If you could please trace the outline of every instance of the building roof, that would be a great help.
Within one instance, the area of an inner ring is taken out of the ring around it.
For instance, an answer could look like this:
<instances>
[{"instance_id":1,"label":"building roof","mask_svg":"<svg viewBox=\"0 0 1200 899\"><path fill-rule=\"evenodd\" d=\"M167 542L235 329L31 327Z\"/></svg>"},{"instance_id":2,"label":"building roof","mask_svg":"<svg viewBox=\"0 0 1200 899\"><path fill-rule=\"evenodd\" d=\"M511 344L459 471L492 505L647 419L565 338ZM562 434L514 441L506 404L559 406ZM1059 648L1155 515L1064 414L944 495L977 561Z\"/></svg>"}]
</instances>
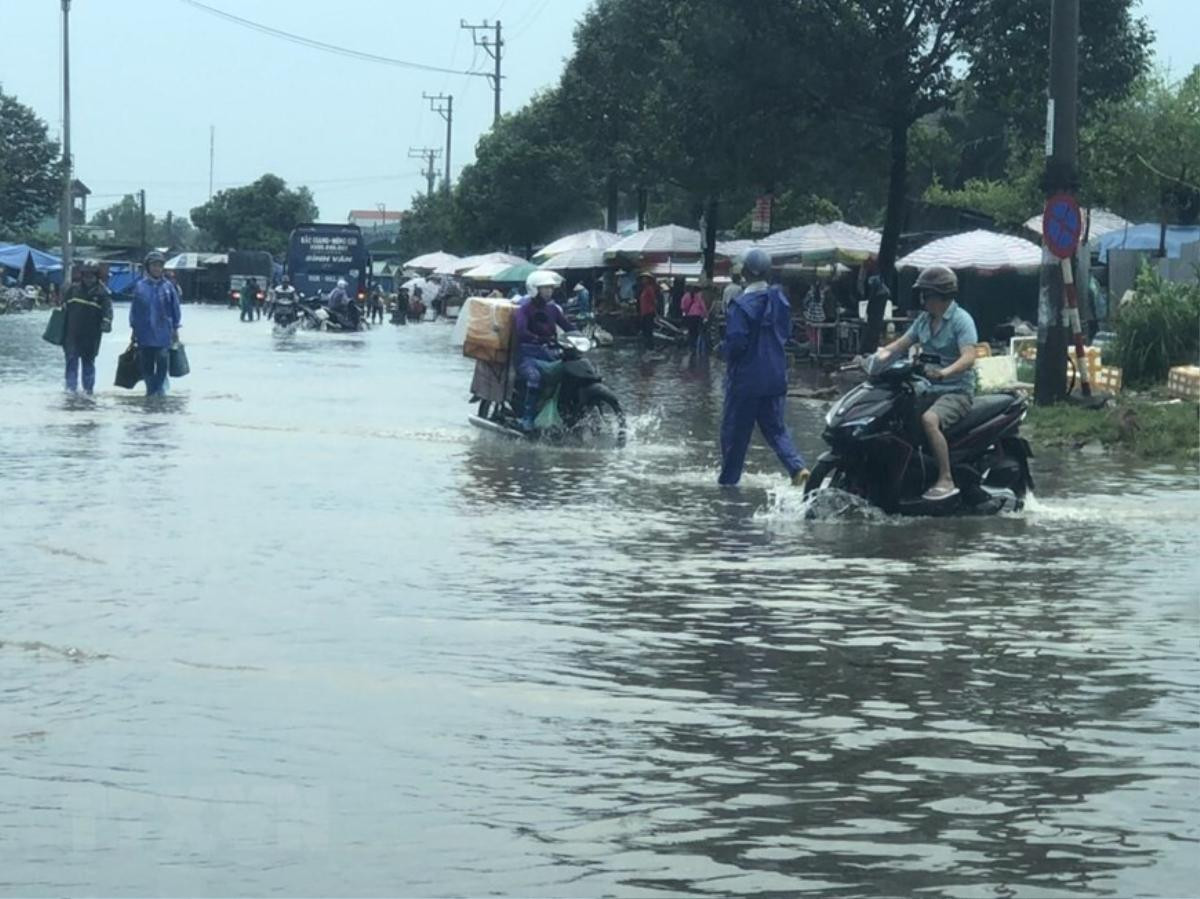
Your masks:
<instances>
[{"instance_id":1,"label":"building roof","mask_svg":"<svg viewBox=\"0 0 1200 899\"><path fill-rule=\"evenodd\" d=\"M348 215L348 221L353 222L363 221L384 223L389 222L400 222L404 216L404 211L388 211L372 209L373 210L351 210Z\"/></svg>"}]
</instances>

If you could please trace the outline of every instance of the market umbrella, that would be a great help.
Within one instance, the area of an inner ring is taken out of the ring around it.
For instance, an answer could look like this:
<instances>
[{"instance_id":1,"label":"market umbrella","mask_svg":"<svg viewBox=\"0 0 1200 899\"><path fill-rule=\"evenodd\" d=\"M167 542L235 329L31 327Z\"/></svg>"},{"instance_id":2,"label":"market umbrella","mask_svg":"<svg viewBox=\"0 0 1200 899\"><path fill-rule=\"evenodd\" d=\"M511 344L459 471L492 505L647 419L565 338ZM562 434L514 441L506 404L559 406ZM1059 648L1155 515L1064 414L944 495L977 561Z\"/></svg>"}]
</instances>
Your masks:
<instances>
[{"instance_id":1,"label":"market umbrella","mask_svg":"<svg viewBox=\"0 0 1200 899\"><path fill-rule=\"evenodd\" d=\"M494 270L498 271L502 269L495 266L500 263L510 266L525 262L521 257L501 252L492 252L494 253L481 254L463 258L449 266L449 271L445 270L446 266L441 267L434 273L447 274L463 274L485 265L493 265Z\"/></svg>"},{"instance_id":2,"label":"market umbrella","mask_svg":"<svg viewBox=\"0 0 1200 899\"><path fill-rule=\"evenodd\" d=\"M606 267L604 248L581 248L557 253L541 263L541 269L560 271L594 269Z\"/></svg>"},{"instance_id":3,"label":"market umbrella","mask_svg":"<svg viewBox=\"0 0 1200 899\"><path fill-rule=\"evenodd\" d=\"M441 251L437 251L414 257L403 264L403 268L426 272L431 272L445 266L453 265L458 262L460 257Z\"/></svg>"},{"instance_id":4,"label":"market umbrella","mask_svg":"<svg viewBox=\"0 0 1200 899\"><path fill-rule=\"evenodd\" d=\"M171 270L195 270L204 266L227 262L228 258L227 254L215 254L207 253L187 252L176 255L164 263L164 269Z\"/></svg>"},{"instance_id":5,"label":"market umbrella","mask_svg":"<svg viewBox=\"0 0 1200 899\"><path fill-rule=\"evenodd\" d=\"M1130 226L1126 229L1110 232L1092 243L1098 250L1098 256L1101 263L1106 263L1109 250L1116 249L1126 249L1148 251L1157 251L1161 241L1165 237L1166 258L1177 259L1181 257L1182 249L1185 244L1200 241L1200 226L1171 225L1166 227L1164 235L1161 224L1155 223L1145 223Z\"/></svg>"},{"instance_id":6,"label":"market umbrella","mask_svg":"<svg viewBox=\"0 0 1200 899\"><path fill-rule=\"evenodd\" d=\"M596 229L590 229L573 234L567 235L548 244L534 254L533 259L540 261L548 259L556 255L578 250L603 250L620 240L620 236L610 232Z\"/></svg>"},{"instance_id":7,"label":"market umbrella","mask_svg":"<svg viewBox=\"0 0 1200 899\"><path fill-rule=\"evenodd\" d=\"M716 255L733 260L738 260L748 251L758 245L756 241L748 239L737 239L739 240L718 241L716 245Z\"/></svg>"},{"instance_id":8,"label":"market umbrella","mask_svg":"<svg viewBox=\"0 0 1200 899\"><path fill-rule=\"evenodd\" d=\"M619 256L635 259L647 257L698 257L701 253L701 236L699 231L675 225L665 225L634 233L605 248L605 257L611 259Z\"/></svg>"},{"instance_id":9,"label":"market umbrella","mask_svg":"<svg viewBox=\"0 0 1200 899\"><path fill-rule=\"evenodd\" d=\"M498 258L488 259L473 267L460 273L463 279L478 281L517 280L523 281L530 271L536 270L537 266L517 257L508 257L504 254L495 254ZM521 268L525 269L525 274L516 279L509 272ZM507 275L506 279L500 279L500 275Z\"/></svg>"},{"instance_id":10,"label":"market umbrella","mask_svg":"<svg viewBox=\"0 0 1200 899\"><path fill-rule=\"evenodd\" d=\"M922 268L932 265L941 265L960 270L973 270L985 273L1007 270L1028 273L1037 272L1041 265L1043 251L1038 245L1019 237L982 230L976 230L935 240L900 259L896 264L897 268Z\"/></svg>"},{"instance_id":11,"label":"market umbrella","mask_svg":"<svg viewBox=\"0 0 1200 899\"><path fill-rule=\"evenodd\" d=\"M522 262L503 269L488 280L500 283L512 283L523 284L531 273L538 270L538 266L531 262Z\"/></svg>"},{"instance_id":12,"label":"market umbrella","mask_svg":"<svg viewBox=\"0 0 1200 899\"><path fill-rule=\"evenodd\" d=\"M758 246L768 252L774 262L802 261L808 263L837 261L848 262L861 262L879 253L881 234L873 229L852 225L839 221L827 223L814 223L785 230L769 236L758 242Z\"/></svg>"}]
</instances>

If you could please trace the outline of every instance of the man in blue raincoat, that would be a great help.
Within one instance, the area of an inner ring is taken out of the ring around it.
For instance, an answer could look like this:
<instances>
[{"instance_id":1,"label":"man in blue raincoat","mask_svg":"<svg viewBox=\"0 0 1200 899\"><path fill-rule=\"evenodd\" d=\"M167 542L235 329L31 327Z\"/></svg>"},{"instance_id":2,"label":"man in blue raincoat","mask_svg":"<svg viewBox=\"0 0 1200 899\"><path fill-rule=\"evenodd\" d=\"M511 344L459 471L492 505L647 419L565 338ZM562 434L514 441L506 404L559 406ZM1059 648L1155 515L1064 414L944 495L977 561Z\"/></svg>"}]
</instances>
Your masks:
<instances>
[{"instance_id":1,"label":"man in blue raincoat","mask_svg":"<svg viewBox=\"0 0 1200 899\"><path fill-rule=\"evenodd\" d=\"M742 268L747 283L742 293L730 302L722 350L726 361L725 394L721 434L722 467L719 479L721 485L736 485L740 480L748 447L756 424L796 485L803 486L809 473L803 458L795 447L784 420L787 385L787 360L784 347L791 333L791 315L789 302L778 285L768 286L766 281L772 263L766 251L756 248L746 254Z\"/></svg>"},{"instance_id":2,"label":"man in blue raincoat","mask_svg":"<svg viewBox=\"0 0 1200 899\"><path fill-rule=\"evenodd\" d=\"M146 256L143 276L135 283L130 310L130 323L138 349L138 355L147 395L164 394L169 364L169 348L177 341L181 318L179 295L174 285L163 276L165 258L161 252L153 251Z\"/></svg>"}]
</instances>

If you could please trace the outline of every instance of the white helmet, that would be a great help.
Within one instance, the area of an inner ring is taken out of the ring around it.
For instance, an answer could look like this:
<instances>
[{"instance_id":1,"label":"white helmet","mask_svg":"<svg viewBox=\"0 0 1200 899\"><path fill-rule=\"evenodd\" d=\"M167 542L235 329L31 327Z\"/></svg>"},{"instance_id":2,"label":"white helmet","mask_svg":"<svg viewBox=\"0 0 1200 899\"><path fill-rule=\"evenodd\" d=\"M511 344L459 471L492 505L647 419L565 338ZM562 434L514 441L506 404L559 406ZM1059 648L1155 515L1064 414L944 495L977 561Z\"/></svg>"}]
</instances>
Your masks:
<instances>
[{"instance_id":1,"label":"white helmet","mask_svg":"<svg viewBox=\"0 0 1200 899\"><path fill-rule=\"evenodd\" d=\"M529 294L534 294L542 287L557 287L562 284L563 280L557 273L547 270L537 270L529 274L526 280L526 288Z\"/></svg>"},{"instance_id":2,"label":"white helmet","mask_svg":"<svg viewBox=\"0 0 1200 899\"><path fill-rule=\"evenodd\" d=\"M347 282L344 278L339 278L337 282L337 287L344 289L347 287Z\"/></svg>"}]
</instances>

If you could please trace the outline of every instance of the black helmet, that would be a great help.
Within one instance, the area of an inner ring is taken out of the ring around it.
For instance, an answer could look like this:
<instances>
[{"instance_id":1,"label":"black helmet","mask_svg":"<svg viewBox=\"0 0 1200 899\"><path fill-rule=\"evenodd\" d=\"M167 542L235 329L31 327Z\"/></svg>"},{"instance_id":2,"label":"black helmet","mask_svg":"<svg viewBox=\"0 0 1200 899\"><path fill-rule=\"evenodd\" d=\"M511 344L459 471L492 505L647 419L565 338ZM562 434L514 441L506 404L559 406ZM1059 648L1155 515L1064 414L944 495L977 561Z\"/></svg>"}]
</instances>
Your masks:
<instances>
[{"instance_id":1,"label":"black helmet","mask_svg":"<svg viewBox=\"0 0 1200 899\"><path fill-rule=\"evenodd\" d=\"M771 257L766 251L756 246L747 252L742 261L742 272L747 275L760 278L765 277L771 272Z\"/></svg>"}]
</instances>

